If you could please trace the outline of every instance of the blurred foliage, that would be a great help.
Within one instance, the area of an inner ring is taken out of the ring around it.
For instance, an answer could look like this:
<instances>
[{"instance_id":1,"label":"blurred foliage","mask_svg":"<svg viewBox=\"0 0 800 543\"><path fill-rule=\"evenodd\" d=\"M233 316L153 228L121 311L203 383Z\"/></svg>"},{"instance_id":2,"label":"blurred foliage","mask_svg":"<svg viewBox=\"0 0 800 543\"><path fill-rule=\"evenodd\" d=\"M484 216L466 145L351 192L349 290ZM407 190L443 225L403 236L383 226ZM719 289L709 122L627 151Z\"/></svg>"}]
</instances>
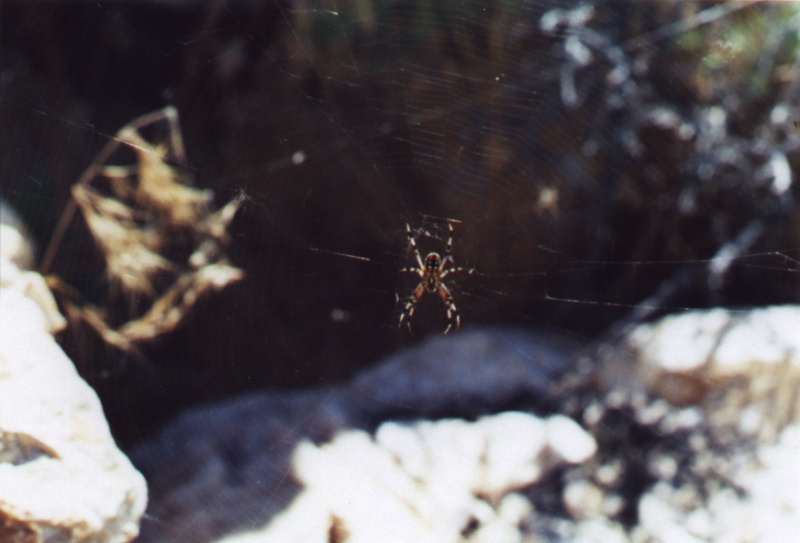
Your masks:
<instances>
[{"instance_id":1,"label":"blurred foliage","mask_svg":"<svg viewBox=\"0 0 800 543\"><path fill-rule=\"evenodd\" d=\"M678 35L674 43L683 61L690 64L688 70L692 75L693 85L699 99L708 102L712 102L734 90L756 100L771 91L775 78L797 77L794 65L800 52L800 4L789 2L769 6L769 10L757 6L734 13L730 16L687 31ZM686 3L683 14L687 18L696 17L706 5Z\"/></svg>"}]
</instances>

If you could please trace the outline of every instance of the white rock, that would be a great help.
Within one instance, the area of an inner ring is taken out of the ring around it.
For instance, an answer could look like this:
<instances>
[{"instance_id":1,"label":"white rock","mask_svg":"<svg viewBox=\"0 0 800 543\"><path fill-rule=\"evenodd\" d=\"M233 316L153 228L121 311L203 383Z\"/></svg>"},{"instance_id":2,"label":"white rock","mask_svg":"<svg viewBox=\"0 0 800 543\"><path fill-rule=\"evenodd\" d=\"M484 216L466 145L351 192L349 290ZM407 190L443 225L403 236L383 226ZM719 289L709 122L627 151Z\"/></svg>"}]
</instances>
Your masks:
<instances>
[{"instance_id":1,"label":"white rock","mask_svg":"<svg viewBox=\"0 0 800 543\"><path fill-rule=\"evenodd\" d=\"M573 537L569 538L569 541L592 543L630 543L630 540L625 532L624 528L619 524L603 518L594 518L579 523L576 528L576 532Z\"/></svg>"},{"instance_id":2,"label":"white rock","mask_svg":"<svg viewBox=\"0 0 800 543\"><path fill-rule=\"evenodd\" d=\"M744 491L744 495L732 492L722 492L710 498L708 507L722 533L717 536L719 540L729 540L749 534L749 541L774 542L786 541L788 534L800 535L800 425L793 425L783 430L777 443L761 447L755 460L751 460L735 473L734 482Z\"/></svg>"},{"instance_id":3,"label":"white rock","mask_svg":"<svg viewBox=\"0 0 800 543\"><path fill-rule=\"evenodd\" d=\"M566 463L573 464L581 463L596 453L597 446L593 438L588 434L573 420L561 415L555 415L547 419L546 425L547 441L551 450Z\"/></svg>"},{"instance_id":4,"label":"white rock","mask_svg":"<svg viewBox=\"0 0 800 543\"><path fill-rule=\"evenodd\" d=\"M681 512L670 501L671 489L660 483L649 493L642 498L639 503L639 517L640 527L651 535L651 540L666 543L702 543L702 540L691 535L685 526Z\"/></svg>"},{"instance_id":5,"label":"white rock","mask_svg":"<svg viewBox=\"0 0 800 543\"><path fill-rule=\"evenodd\" d=\"M686 493L687 487L676 488L664 483L658 483L643 496L639 503L640 524L636 531L648 541L705 541L724 542L755 541L771 543L791 540L800 532L800 425L792 425L782 430L776 443L761 446L752 453L746 450L733 453L731 457L719 460L738 466L731 474L731 479L721 486L712 486L707 493L692 491Z\"/></svg>"},{"instance_id":6,"label":"white rock","mask_svg":"<svg viewBox=\"0 0 800 543\"><path fill-rule=\"evenodd\" d=\"M0 287L5 292L14 292L36 302L39 307L33 314L27 312L24 318L38 320L44 318L45 329L53 334L65 328L66 321L59 312L54 299L41 275L27 270L34 265L33 248L24 235L25 231L19 220L8 205L0 199ZM19 307L19 300L11 300L9 310L12 314L25 312L24 307ZM39 327L37 322L28 322L32 326Z\"/></svg>"},{"instance_id":7,"label":"white rock","mask_svg":"<svg viewBox=\"0 0 800 543\"><path fill-rule=\"evenodd\" d=\"M0 258L4 258L13 263L15 267L21 270L32 269L34 265L34 250L32 242L26 230L25 226L15 212L4 200L0 199Z\"/></svg>"},{"instance_id":8,"label":"white rock","mask_svg":"<svg viewBox=\"0 0 800 543\"><path fill-rule=\"evenodd\" d=\"M567 510L573 518L580 519L592 518L600 516L603 508L603 492L598 486L586 480L578 480L569 483L564 490L562 498L564 504Z\"/></svg>"},{"instance_id":9,"label":"white rock","mask_svg":"<svg viewBox=\"0 0 800 543\"><path fill-rule=\"evenodd\" d=\"M485 417L476 422L475 430L484 434L484 445L481 458L477 459L483 467L482 476L473 490L491 496L499 496L511 489L521 488L538 480L546 469L550 467L542 456L545 449L551 442L546 431L547 423L529 414L517 412L508 412L490 417ZM557 462L562 464L564 456L559 456Z\"/></svg>"},{"instance_id":10,"label":"white rock","mask_svg":"<svg viewBox=\"0 0 800 543\"><path fill-rule=\"evenodd\" d=\"M461 530L476 522L474 534L487 525L513 525L495 509L511 491L534 483L548 470L586 454L588 435L581 440L571 425L566 431L571 437L565 446L562 436L547 434L548 422L525 413L505 413L472 421L446 417L455 413L494 412L523 396L541 398L568 364L574 343L520 330L486 329L465 331L456 337L437 338L394 354L384 362L365 371L343 386L297 391L259 393L191 411L166 428L158 438L139 446L132 454L149 479L151 500L150 516L160 521L143 524L140 543L178 540L207 541L328 541L329 533L347 533L347 542L376 540L370 529L382 530L379 541L461 541Z\"/></svg>"},{"instance_id":11,"label":"white rock","mask_svg":"<svg viewBox=\"0 0 800 543\"><path fill-rule=\"evenodd\" d=\"M608 390L621 385L631 391L643 388L675 405L696 405L701 407L705 418L717 425L739 424L741 411L755 405L759 411L750 411L744 429L750 431L755 420L764 422L759 431L762 436L774 436L779 429L800 419L800 306L776 306L748 311L714 310L693 312L667 317L651 324L642 325L633 332L623 350L605 362L599 376L601 384Z\"/></svg>"},{"instance_id":12,"label":"white rock","mask_svg":"<svg viewBox=\"0 0 800 543\"><path fill-rule=\"evenodd\" d=\"M41 277L36 274L19 270L16 266L19 259L8 257L3 246L0 291L0 540L12 541L66 543L79 542L128 542L138 535L138 522L145 508L147 491L143 478L115 446L96 394L78 375L73 365L49 333L59 323L52 313L55 304Z\"/></svg>"},{"instance_id":13,"label":"white rock","mask_svg":"<svg viewBox=\"0 0 800 543\"><path fill-rule=\"evenodd\" d=\"M339 433L331 442L318 446L305 441L297 447L293 460L293 473L303 488L289 507L263 528L224 539L225 543L296 541L325 543L332 530L342 529L349 542L482 542L486 541L516 543L522 540L518 525L532 510L530 503L514 490L533 483L550 468L568 462L549 441L546 429L553 419L542 420L530 414L510 412L481 418L474 422L455 420L385 423L377 430L375 440L366 432L355 430ZM465 539L462 534L471 521L476 524L474 532ZM557 421L552 427L564 427L564 421ZM496 500L484 500L485 496L496 496ZM577 428L570 427L568 433L576 433Z\"/></svg>"}]
</instances>

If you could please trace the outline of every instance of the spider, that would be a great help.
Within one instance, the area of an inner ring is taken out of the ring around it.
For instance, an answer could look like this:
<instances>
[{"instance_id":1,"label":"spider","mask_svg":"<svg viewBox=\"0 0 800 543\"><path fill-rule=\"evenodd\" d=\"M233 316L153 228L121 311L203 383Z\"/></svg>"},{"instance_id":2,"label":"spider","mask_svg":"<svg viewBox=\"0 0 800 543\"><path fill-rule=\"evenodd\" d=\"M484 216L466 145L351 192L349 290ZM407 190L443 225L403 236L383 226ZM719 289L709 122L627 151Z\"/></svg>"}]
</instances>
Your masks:
<instances>
[{"instance_id":1,"label":"spider","mask_svg":"<svg viewBox=\"0 0 800 543\"><path fill-rule=\"evenodd\" d=\"M452 255L453 225L448 223L449 232L444 255L431 251L423 260L417 247L416 241L409 224L406 223L407 238L409 245L416 260L417 267L399 269L400 273L414 273L419 276L420 281L411 294L405 305L399 321L400 328L405 323L411 333L411 322L417 302L427 293L438 294L445 306L448 324L444 332L444 336L451 330L454 324L457 330L461 324L457 309L450 292L443 282L444 278L451 274L462 272L472 274L475 270L455 266ZM445 269L449 261L451 268Z\"/></svg>"}]
</instances>

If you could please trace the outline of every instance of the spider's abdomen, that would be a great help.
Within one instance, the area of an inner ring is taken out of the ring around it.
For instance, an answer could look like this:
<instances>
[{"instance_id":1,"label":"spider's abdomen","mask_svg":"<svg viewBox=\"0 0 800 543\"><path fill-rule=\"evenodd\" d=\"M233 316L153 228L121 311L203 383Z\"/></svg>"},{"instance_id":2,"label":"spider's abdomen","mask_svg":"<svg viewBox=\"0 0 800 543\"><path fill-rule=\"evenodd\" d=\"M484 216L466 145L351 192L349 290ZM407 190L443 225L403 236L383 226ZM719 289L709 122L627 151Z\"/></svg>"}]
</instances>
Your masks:
<instances>
[{"instance_id":1,"label":"spider's abdomen","mask_svg":"<svg viewBox=\"0 0 800 543\"><path fill-rule=\"evenodd\" d=\"M434 273L428 274L426 272L426 277L424 281L425 287L428 292L433 293L437 292L439 288L439 284L438 273Z\"/></svg>"}]
</instances>

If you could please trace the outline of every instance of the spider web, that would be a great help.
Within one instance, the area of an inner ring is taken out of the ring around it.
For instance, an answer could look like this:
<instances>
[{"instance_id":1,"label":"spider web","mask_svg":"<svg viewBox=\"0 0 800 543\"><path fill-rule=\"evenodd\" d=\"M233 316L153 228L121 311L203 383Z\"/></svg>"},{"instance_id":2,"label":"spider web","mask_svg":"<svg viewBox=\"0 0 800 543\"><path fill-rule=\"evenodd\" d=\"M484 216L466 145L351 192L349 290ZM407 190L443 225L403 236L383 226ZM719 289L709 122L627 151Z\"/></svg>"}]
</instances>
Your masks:
<instances>
[{"instance_id":1,"label":"spider web","mask_svg":"<svg viewBox=\"0 0 800 543\"><path fill-rule=\"evenodd\" d=\"M686 237L708 225L695 220L718 194L707 194L681 178L708 176L706 158L717 164L727 180L748 170L779 168L780 161L731 161L727 153L756 151L744 139L753 127L729 134L731 143L714 147L722 132L713 126L713 100L703 112L663 104L686 89L670 89L660 94L646 87L663 42L719 22L710 32L720 48L705 56L735 59L736 37L747 32L746 25L725 27L746 6L730 5L687 13L643 9L630 17L641 28L618 43L604 32L625 9L581 7L565 11L543 4L506 4L486 18L481 4L427 8L413 4L377 3L366 14L347 4L324 10L280 9L279 30L294 47L284 59L272 61L272 44L231 7L219 10L221 30L237 29L224 55L265 60L266 80L282 82L290 96L277 106L310 108L318 135L310 145L302 128L291 125L273 136L274 104L253 105L252 122L236 127L275 142L274 157L266 163L260 155L225 180L248 193L285 244L322 255L354 260L353 272L376 279L377 290L365 289L357 297L386 307L387 282L392 282L396 314L379 320L388 334L398 319L396 306L414 289L395 277L397 267L409 263L401 232L406 221L424 233L422 252L442 250L447 221L461 221L456 238L456 263L477 269L473 285L454 284L454 296L469 321L519 322L593 335L627 313L635 320L659 311L676 311L713 304L755 303L731 277L757 269L761 280L772 269L779 284L787 287L797 264L797 252L783 243L752 250L775 212L761 207L751 223L728 220L719 232L695 246ZM645 182L632 178L653 154L653 146L670 131L696 133L699 153L682 165L662 164ZM625 201L629 198L666 198L662 206L695 206L673 232L657 232L665 211ZM349 292L329 305L331 314L358 323L357 303ZM324 222L340 228L325 247L311 246L302 236ZM657 189L628 188L633 183L675 183L687 188L659 194ZM604 218L616 212L655 215L619 224ZM308 181L307 169L328 168L335 162L337 171ZM376 255L360 241L366 236L386 243ZM782 301L788 289L781 287L761 300ZM421 325L423 333L443 328L441 319L432 321ZM643 227L645 235L627 240L623 234L630 228ZM259 189L266 171L273 174L267 196ZM322 257L307 267L312 275L327 265ZM246 143L230 151L237 160L248 154ZM688 276L703 285L701 292L686 286ZM600 166L592 159L600 153L611 158ZM306 303L300 288L294 295L298 307ZM795 149L794 137L783 145L788 153ZM593 318L575 318L585 307ZM732 181L736 190L746 190L747 183ZM776 61L758 59L759 68ZM558 114L571 119L557 124ZM777 52L779 37L769 47ZM606 133L617 122L622 128Z\"/></svg>"},{"instance_id":2,"label":"spider web","mask_svg":"<svg viewBox=\"0 0 800 543\"><path fill-rule=\"evenodd\" d=\"M797 43L800 19L794 6L530 2L352 2L323 4L222 2L212 6L59 6L35 14L16 4L4 8L2 87L3 133L3 196L24 212L40 240L49 240L72 185L103 144L133 118L172 103L179 109L190 169L198 186L214 190L218 204L237 198L243 207L231 228L230 259L247 274L243 285L204 306L207 316L158 349L155 363L166 368L157 382L126 357L110 358L101 372L87 376L99 390L112 394L140 386L183 391L185 404L205 402L255 388L335 384L398 349L446 330L446 309L438 296L423 295L413 316L413 335L399 325L402 308L419 280L398 270L414 265L404 230L409 223L422 255L444 252L450 222L454 225L453 264L476 271L446 277L464 329L487 325L535 328L589 342L656 315L718 305L732 307L797 302L800 264L793 179L798 162ZM129 391L125 412L111 419L138 439L178 409L161 396ZM61 270L81 270L80 256L91 242L76 235L66 240ZM74 272L70 278L90 296L98 278ZM34 46L26 36L47 32L59 37ZM78 34L77 45L59 48L59 38Z\"/></svg>"}]
</instances>

